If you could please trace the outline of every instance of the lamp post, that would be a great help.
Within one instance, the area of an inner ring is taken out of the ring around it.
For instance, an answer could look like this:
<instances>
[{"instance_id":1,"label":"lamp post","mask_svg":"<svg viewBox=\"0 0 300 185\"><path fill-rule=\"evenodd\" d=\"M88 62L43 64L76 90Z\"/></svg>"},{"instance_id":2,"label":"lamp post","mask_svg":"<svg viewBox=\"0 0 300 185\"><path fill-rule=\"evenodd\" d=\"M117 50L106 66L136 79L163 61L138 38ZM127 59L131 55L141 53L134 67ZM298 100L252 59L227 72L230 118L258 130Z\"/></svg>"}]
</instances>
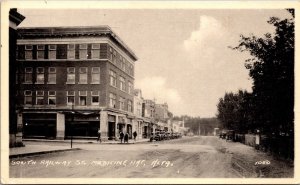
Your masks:
<instances>
[{"instance_id":1,"label":"lamp post","mask_svg":"<svg viewBox=\"0 0 300 185\"><path fill-rule=\"evenodd\" d=\"M72 113L71 122L71 126L70 124L71 128L70 131L71 129L71 147L72 149L73 141L73 129L74 115L75 114L74 109L74 102L72 102L72 108L71 115Z\"/></svg>"}]
</instances>

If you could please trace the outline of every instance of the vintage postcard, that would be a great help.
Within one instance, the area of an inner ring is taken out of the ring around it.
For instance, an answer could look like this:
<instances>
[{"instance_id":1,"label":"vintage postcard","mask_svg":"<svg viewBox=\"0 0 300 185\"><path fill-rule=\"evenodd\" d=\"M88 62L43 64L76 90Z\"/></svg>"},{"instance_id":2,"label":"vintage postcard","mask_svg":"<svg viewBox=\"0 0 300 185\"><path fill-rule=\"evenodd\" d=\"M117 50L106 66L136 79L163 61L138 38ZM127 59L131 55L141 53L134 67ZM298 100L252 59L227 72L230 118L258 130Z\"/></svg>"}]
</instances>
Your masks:
<instances>
[{"instance_id":1,"label":"vintage postcard","mask_svg":"<svg viewBox=\"0 0 300 185\"><path fill-rule=\"evenodd\" d=\"M295 54L299 46L299 35L297 31L299 24L299 1L246 1L107 1L5 1L1 2L1 184L54 184L69 183L92 184L125 183L154 184L249 183L294 184L299 183L299 134L299 106L297 81L299 74L299 57Z\"/></svg>"}]
</instances>

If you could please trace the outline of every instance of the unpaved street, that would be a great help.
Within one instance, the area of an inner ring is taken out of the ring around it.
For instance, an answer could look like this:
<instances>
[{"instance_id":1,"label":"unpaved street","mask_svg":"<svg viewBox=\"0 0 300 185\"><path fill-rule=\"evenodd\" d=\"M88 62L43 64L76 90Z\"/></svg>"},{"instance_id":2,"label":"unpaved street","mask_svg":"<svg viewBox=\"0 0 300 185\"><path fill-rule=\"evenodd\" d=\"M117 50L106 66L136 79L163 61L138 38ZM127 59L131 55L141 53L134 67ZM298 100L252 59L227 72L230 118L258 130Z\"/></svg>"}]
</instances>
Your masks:
<instances>
[{"instance_id":1,"label":"unpaved street","mask_svg":"<svg viewBox=\"0 0 300 185\"><path fill-rule=\"evenodd\" d=\"M246 177L293 177L293 165L270 156L264 153L259 152L252 148L239 143L227 142L211 136L204 136L202 137L190 137L160 142L132 144L75 144L75 147L81 148L81 150L55 153L21 158L10 160L10 177L45 177L49 178L58 177L68 178L72 177L77 178L90 178L97 177L108 178L112 177L127 178L208 178L225 178L229 177L233 178ZM258 161L262 161L267 160L271 163L267 164L254 165ZM44 143L50 145L66 145L66 143ZM36 142L27 142L27 144L36 144Z\"/></svg>"}]
</instances>

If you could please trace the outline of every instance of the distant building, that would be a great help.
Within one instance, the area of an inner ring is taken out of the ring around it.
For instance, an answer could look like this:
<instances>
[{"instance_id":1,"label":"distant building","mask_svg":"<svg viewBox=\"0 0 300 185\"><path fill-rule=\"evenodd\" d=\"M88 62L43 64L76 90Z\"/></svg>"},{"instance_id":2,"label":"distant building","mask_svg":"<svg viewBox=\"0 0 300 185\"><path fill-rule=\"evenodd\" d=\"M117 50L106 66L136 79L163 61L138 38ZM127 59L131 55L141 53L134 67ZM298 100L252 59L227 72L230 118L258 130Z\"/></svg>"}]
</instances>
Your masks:
<instances>
[{"instance_id":1,"label":"distant building","mask_svg":"<svg viewBox=\"0 0 300 185\"><path fill-rule=\"evenodd\" d=\"M144 100L142 96L142 91L139 89L135 89L134 92L134 113L135 117L133 127L133 131L136 131L137 133L137 138L142 138L143 133L144 129L144 126L143 121L144 123L143 116L143 104Z\"/></svg>"},{"instance_id":2,"label":"distant building","mask_svg":"<svg viewBox=\"0 0 300 185\"><path fill-rule=\"evenodd\" d=\"M154 113L155 120L163 122L166 122L169 118L168 112L169 114L168 108L168 104L166 103L162 104L155 104L155 115Z\"/></svg>"},{"instance_id":3,"label":"distant building","mask_svg":"<svg viewBox=\"0 0 300 185\"><path fill-rule=\"evenodd\" d=\"M152 100L147 99L143 101L142 114L144 122L142 126L143 132L143 138L149 138L151 133L153 132L153 126L155 122L154 118L155 110L155 102Z\"/></svg>"},{"instance_id":4,"label":"distant building","mask_svg":"<svg viewBox=\"0 0 300 185\"><path fill-rule=\"evenodd\" d=\"M9 147L23 146L22 139L22 127L21 118L22 117L18 116L18 111L16 105L16 98L15 93L16 95L16 89L18 89L18 84L14 83L16 80L16 75L15 75L17 63L16 64L17 32L17 27L25 18L24 16L17 12L17 9L10 9L9 14L9 81L13 83L9 83L9 138Z\"/></svg>"},{"instance_id":5,"label":"distant building","mask_svg":"<svg viewBox=\"0 0 300 185\"><path fill-rule=\"evenodd\" d=\"M63 139L72 137L77 138L92 138L96 137L98 128L100 128L103 139L118 139L120 131L127 132L132 136L132 127L134 116L134 66L137 58L130 48L107 26L96 26L94 27L48 27L38 28L38 27L18 29L17 65L15 71L11 73L16 75L16 83L19 87L15 93L17 94L18 124L23 124L23 133L25 138L42 138Z\"/></svg>"}]
</instances>

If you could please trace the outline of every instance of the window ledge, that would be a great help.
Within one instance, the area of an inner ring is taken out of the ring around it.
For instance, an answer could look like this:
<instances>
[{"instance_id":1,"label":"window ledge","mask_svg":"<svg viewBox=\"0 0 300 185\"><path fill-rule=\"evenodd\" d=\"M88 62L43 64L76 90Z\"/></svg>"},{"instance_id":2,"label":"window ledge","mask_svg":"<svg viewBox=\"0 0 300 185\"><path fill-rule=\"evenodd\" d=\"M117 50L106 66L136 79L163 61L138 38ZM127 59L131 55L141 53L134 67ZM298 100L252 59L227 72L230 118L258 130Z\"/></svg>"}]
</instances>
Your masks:
<instances>
[{"instance_id":1,"label":"window ledge","mask_svg":"<svg viewBox=\"0 0 300 185\"><path fill-rule=\"evenodd\" d=\"M66 84L72 84L72 85L76 83L74 82L66 82Z\"/></svg>"}]
</instances>

